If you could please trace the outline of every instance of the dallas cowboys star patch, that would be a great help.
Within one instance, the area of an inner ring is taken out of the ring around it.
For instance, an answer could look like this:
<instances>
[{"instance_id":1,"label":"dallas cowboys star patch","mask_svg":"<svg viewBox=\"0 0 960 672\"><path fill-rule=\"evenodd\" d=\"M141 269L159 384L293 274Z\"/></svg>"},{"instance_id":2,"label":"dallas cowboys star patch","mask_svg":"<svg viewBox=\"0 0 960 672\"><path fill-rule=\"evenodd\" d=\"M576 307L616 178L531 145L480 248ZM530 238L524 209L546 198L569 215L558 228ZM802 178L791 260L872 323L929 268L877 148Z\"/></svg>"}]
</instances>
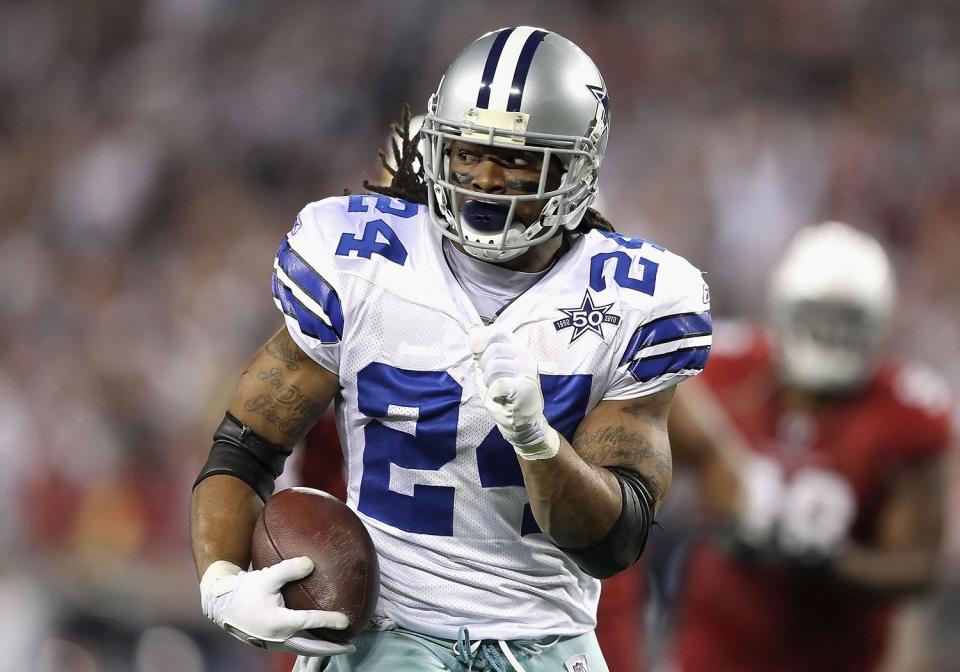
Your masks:
<instances>
[{"instance_id":1,"label":"dallas cowboys star patch","mask_svg":"<svg viewBox=\"0 0 960 672\"><path fill-rule=\"evenodd\" d=\"M580 306L575 308L558 308L568 316L552 323L558 332L572 327L573 331L570 342L574 342L584 334L590 332L597 334L601 339L605 338L601 327L605 324L619 325L620 317L610 312L614 304L599 306L595 305L589 289L587 289L582 302Z\"/></svg>"}]
</instances>

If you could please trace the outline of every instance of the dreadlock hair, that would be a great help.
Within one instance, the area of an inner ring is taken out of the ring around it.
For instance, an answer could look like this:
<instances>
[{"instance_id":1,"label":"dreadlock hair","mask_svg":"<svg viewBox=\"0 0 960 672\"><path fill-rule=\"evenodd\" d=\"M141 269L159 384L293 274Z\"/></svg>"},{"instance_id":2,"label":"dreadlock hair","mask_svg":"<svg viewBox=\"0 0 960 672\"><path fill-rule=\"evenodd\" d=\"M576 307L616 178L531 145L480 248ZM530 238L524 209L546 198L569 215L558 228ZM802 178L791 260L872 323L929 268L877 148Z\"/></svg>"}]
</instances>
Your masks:
<instances>
[{"instance_id":1,"label":"dreadlock hair","mask_svg":"<svg viewBox=\"0 0 960 672\"><path fill-rule=\"evenodd\" d=\"M367 191L419 204L428 204L427 186L423 179L422 155L417 147L421 136L420 131L410 137L411 112L408 104L403 104L400 124L391 124L391 147L394 165L390 165L383 149L377 151L382 167L391 175L390 185L374 185L367 180L363 180L363 186ZM419 160L421 166L414 171L414 163Z\"/></svg>"},{"instance_id":2,"label":"dreadlock hair","mask_svg":"<svg viewBox=\"0 0 960 672\"><path fill-rule=\"evenodd\" d=\"M410 137L411 112L408 103L402 106L401 123L391 124L391 147L395 168L388 162L386 153L382 149L377 151L382 167L393 177L389 185L375 185L364 179L363 186L367 191L419 204L428 204L427 186L424 180L423 158L418 147L421 135L420 131ZM575 230L579 233L586 233L593 229L615 232L614 227L604 216L592 208L588 208ZM418 160L420 167L415 171L413 166ZM349 195L349 190L345 190L345 195Z\"/></svg>"},{"instance_id":3,"label":"dreadlock hair","mask_svg":"<svg viewBox=\"0 0 960 672\"><path fill-rule=\"evenodd\" d=\"M614 226L598 211L592 208L588 207L583 217L576 227L575 231L582 234L586 233L592 229L597 229L613 233L615 230Z\"/></svg>"}]
</instances>

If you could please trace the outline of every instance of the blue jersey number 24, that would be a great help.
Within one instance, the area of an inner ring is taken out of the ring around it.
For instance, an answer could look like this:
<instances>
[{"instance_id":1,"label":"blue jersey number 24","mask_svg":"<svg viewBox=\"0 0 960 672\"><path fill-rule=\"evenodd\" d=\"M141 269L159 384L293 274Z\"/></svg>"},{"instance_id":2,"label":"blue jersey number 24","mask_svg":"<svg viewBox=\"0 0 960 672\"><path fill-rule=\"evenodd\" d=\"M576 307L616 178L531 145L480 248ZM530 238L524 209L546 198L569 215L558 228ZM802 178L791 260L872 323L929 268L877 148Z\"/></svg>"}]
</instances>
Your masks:
<instances>
[{"instance_id":1,"label":"blue jersey number 24","mask_svg":"<svg viewBox=\"0 0 960 672\"><path fill-rule=\"evenodd\" d=\"M640 277L635 277L630 274L634 264L633 259L626 252L616 251L596 254L591 258L590 279L590 288L596 291L602 291L606 286L606 280L604 274L607 262L614 261L613 279L619 286L653 296L655 292L659 264L645 257L641 257L636 261L640 268ZM601 235L616 241L621 247L638 250L645 246L664 251L663 247L640 238L630 237L612 232L600 231Z\"/></svg>"},{"instance_id":2,"label":"blue jersey number 24","mask_svg":"<svg viewBox=\"0 0 960 672\"><path fill-rule=\"evenodd\" d=\"M457 432L463 388L448 372L407 370L380 363L370 363L359 372L357 382L359 411L371 419L365 428L365 443L358 509L365 514L407 532L447 536L453 535L455 487L415 484L410 495L390 489L391 465L408 469L436 471L457 457ZM540 375L545 401L545 416L554 428L569 440L585 415L590 393L591 375L582 374L568 376ZM513 449L495 427L477 447L478 474L481 487L523 487L522 475ZM405 413L415 420L410 432L383 424L379 419ZM519 531L522 535L539 531L527 505Z\"/></svg>"},{"instance_id":3,"label":"blue jersey number 24","mask_svg":"<svg viewBox=\"0 0 960 672\"><path fill-rule=\"evenodd\" d=\"M342 234L335 252L336 256L350 256L351 251L361 258L371 259L372 255L379 255L401 266L405 264L408 254L406 249L393 229L381 218L365 221L363 232L360 237L346 233ZM394 206L389 198L378 194L374 208L378 212L404 219L412 218L419 210L417 204L399 200L402 206ZM370 200L370 196L351 195L348 200L348 213L367 213L371 206L364 200Z\"/></svg>"}]
</instances>

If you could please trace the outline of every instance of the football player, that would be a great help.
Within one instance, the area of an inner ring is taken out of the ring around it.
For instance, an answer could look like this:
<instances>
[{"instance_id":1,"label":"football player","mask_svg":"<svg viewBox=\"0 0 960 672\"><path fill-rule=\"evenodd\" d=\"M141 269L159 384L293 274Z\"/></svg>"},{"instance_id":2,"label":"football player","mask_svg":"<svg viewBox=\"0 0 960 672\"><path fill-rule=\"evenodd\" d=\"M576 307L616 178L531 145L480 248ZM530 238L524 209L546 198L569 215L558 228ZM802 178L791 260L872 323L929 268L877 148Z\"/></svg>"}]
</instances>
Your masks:
<instances>
[{"instance_id":1,"label":"football player","mask_svg":"<svg viewBox=\"0 0 960 672\"><path fill-rule=\"evenodd\" d=\"M950 401L944 385L932 371L882 354L894 307L894 283L889 260L877 240L835 221L801 229L776 269L770 286L770 332L739 325L718 327L714 352L704 377L679 393L669 428L677 459L699 467L706 508L728 524L693 550L681 590L675 646L678 668L684 672L868 671L876 669L883 656L891 613L897 599L928 587L935 578L941 533L941 460L950 440Z\"/></svg>"},{"instance_id":2,"label":"football player","mask_svg":"<svg viewBox=\"0 0 960 672\"><path fill-rule=\"evenodd\" d=\"M643 602L644 587L642 562L603 581L597 609L596 637L611 672L638 672L642 667L642 638L644 627L642 610L637 607ZM297 465L296 483L325 491L345 501L346 493L342 455L333 413L329 409L305 437ZM410 118L409 108L404 108L402 124L394 125L379 155L381 160L381 180L389 181L397 174L404 151L411 157L410 172L420 172L420 160L411 150L423 124L423 115ZM271 669L290 669L290 655L278 654L277 667ZM417 152L422 152L423 146L421 141L416 143ZM594 201L594 206L601 200L599 194Z\"/></svg>"},{"instance_id":3,"label":"football player","mask_svg":"<svg viewBox=\"0 0 960 672\"><path fill-rule=\"evenodd\" d=\"M204 613L246 643L297 652L299 670L445 670L449 669L606 670L593 632L600 581L636 562L672 475L666 424L676 383L702 371L712 339L707 290L698 269L654 243L615 234L591 206L610 123L606 88L593 62L572 42L550 31L517 26L482 35L455 59L429 102L423 126L422 178L411 169L416 143L407 142L391 187L370 195L330 198L306 206L279 247L272 288L286 325L255 355L242 376L194 490L191 531ZM347 500L369 529L379 555L382 588L374 622L348 645L320 641L303 630L348 625L343 613L284 610L279 589L312 571L310 560L298 557L258 571L247 571L251 529L287 456L332 400L348 467Z\"/></svg>"}]
</instances>

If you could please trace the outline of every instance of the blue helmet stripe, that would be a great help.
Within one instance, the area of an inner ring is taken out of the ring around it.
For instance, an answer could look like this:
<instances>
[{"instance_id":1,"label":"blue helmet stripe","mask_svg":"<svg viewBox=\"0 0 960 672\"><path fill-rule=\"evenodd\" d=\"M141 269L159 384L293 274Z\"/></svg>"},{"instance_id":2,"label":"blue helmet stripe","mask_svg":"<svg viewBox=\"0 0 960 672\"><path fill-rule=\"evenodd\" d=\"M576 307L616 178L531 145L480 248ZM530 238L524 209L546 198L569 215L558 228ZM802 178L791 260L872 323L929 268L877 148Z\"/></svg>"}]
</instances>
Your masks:
<instances>
[{"instance_id":1,"label":"blue helmet stripe","mask_svg":"<svg viewBox=\"0 0 960 672\"><path fill-rule=\"evenodd\" d=\"M490 93L490 87L496 72L497 66L505 44L510 35L514 30L514 28L509 28L500 31L495 39L487 58L484 68L476 105L481 108L487 109L489 107Z\"/></svg>"},{"instance_id":2,"label":"blue helmet stripe","mask_svg":"<svg viewBox=\"0 0 960 672\"><path fill-rule=\"evenodd\" d=\"M534 54L540 43L545 37L547 32L538 30L530 34L525 43L519 56L506 109L509 112L516 112L520 110L521 102L525 83Z\"/></svg>"}]
</instances>

